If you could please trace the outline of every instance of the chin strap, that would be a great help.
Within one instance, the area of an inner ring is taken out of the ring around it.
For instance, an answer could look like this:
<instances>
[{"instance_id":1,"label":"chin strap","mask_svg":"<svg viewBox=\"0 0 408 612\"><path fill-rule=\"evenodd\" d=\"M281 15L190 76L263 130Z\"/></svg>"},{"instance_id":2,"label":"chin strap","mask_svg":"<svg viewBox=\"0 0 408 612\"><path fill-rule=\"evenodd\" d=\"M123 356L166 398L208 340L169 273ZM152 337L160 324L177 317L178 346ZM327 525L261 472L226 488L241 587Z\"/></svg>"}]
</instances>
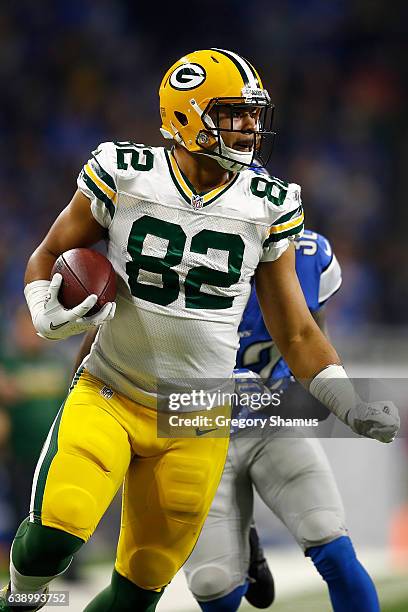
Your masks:
<instances>
[{"instance_id":1,"label":"chin strap","mask_svg":"<svg viewBox=\"0 0 408 612\"><path fill-rule=\"evenodd\" d=\"M226 157L229 157L229 159L222 157L215 156L219 164L226 169L236 172L240 172L246 169L250 166L253 161L253 154L251 151L247 152L243 152L239 153L233 149L229 147L227 147L223 141L222 136L220 136L221 148L221 154Z\"/></svg>"},{"instance_id":2,"label":"chin strap","mask_svg":"<svg viewBox=\"0 0 408 612\"><path fill-rule=\"evenodd\" d=\"M225 159L218 156L217 154L209 153L202 151L197 154L204 155L210 157L216 161L225 169L229 171L238 173L248 168L248 166L237 161L234 161L230 159Z\"/></svg>"}]
</instances>

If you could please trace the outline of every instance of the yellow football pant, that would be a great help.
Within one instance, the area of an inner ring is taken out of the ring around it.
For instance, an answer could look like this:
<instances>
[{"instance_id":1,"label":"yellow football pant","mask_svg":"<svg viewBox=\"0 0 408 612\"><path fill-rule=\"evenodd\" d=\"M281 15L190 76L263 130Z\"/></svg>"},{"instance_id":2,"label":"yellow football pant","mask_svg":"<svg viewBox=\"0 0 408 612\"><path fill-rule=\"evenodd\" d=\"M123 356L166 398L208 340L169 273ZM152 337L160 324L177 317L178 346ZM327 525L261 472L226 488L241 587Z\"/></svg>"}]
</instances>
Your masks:
<instances>
[{"instance_id":1,"label":"yellow football pant","mask_svg":"<svg viewBox=\"0 0 408 612\"><path fill-rule=\"evenodd\" d=\"M86 541L90 537L124 479L121 528L115 567L118 572L142 588L155 590L166 585L184 563L196 542L220 480L228 447L228 437L212 437L158 438L156 428L157 411L142 406L115 392L110 398L103 383L85 371L81 374L54 423L41 454L34 478L31 511L31 519L72 534ZM227 414L227 407L215 409L221 414Z\"/></svg>"}]
</instances>

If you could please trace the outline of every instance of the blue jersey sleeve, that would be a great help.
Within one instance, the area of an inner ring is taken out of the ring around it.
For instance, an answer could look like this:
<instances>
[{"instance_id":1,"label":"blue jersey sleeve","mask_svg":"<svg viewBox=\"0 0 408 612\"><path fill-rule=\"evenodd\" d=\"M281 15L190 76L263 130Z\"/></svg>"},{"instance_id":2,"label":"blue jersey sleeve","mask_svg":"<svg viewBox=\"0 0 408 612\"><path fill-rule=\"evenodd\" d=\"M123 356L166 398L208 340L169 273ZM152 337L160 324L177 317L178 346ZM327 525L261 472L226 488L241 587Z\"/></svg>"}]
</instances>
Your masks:
<instances>
[{"instance_id":1,"label":"blue jersey sleeve","mask_svg":"<svg viewBox=\"0 0 408 612\"><path fill-rule=\"evenodd\" d=\"M295 240L296 254L296 271L308 306L311 311L317 311L324 303L328 299L337 291L341 284L341 272L340 267L334 255L330 244L325 237L317 233L306 230L303 236Z\"/></svg>"}]
</instances>

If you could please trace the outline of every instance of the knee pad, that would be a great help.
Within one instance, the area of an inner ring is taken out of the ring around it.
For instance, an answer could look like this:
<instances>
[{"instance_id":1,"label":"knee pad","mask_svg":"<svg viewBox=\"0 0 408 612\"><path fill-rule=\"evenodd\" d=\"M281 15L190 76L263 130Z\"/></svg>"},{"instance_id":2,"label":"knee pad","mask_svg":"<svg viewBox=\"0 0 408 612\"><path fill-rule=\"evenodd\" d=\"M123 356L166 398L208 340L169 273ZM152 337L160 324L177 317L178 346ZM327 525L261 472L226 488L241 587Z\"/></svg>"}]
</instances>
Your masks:
<instances>
[{"instance_id":1,"label":"knee pad","mask_svg":"<svg viewBox=\"0 0 408 612\"><path fill-rule=\"evenodd\" d=\"M76 533L84 532L84 538L88 539L85 532L92 530L96 520L97 508L97 502L93 495L83 488L77 487L67 484L61 484L60 486L56 486L43 505L42 514L42 521L44 525L66 527L69 532L72 528Z\"/></svg>"},{"instance_id":2,"label":"knee pad","mask_svg":"<svg viewBox=\"0 0 408 612\"><path fill-rule=\"evenodd\" d=\"M204 565L193 571L191 573L188 577L188 584L190 589L197 600L207 601L222 597L231 591L232 586L232 581L230 576L224 568L214 565Z\"/></svg>"},{"instance_id":3,"label":"knee pad","mask_svg":"<svg viewBox=\"0 0 408 612\"><path fill-rule=\"evenodd\" d=\"M159 470L159 495L162 508L178 515L191 515L187 520L190 522L195 514L198 522L207 504L206 491L208 487L208 468L211 462L187 456L181 456L176 453L168 453L166 457L164 458Z\"/></svg>"},{"instance_id":4,"label":"knee pad","mask_svg":"<svg viewBox=\"0 0 408 612\"><path fill-rule=\"evenodd\" d=\"M297 540L303 549L329 542L348 533L343 523L343 517L333 510L321 509L309 513L303 516L298 525L297 532Z\"/></svg>"},{"instance_id":5,"label":"knee pad","mask_svg":"<svg viewBox=\"0 0 408 612\"><path fill-rule=\"evenodd\" d=\"M129 552L128 571L133 582L143 589L156 589L168 583L174 576L179 568L174 559L159 548L144 547Z\"/></svg>"}]
</instances>

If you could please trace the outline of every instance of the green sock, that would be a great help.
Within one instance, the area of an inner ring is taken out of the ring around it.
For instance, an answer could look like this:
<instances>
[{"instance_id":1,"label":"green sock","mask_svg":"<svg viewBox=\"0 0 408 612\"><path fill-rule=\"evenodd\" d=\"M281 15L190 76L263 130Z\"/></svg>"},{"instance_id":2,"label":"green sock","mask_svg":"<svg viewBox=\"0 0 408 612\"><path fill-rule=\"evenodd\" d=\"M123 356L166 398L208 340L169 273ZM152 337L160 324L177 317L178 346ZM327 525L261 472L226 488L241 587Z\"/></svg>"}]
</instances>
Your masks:
<instances>
[{"instance_id":1,"label":"green sock","mask_svg":"<svg viewBox=\"0 0 408 612\"><path fill-rule=\"evenodd\" d=\"M157 604L164 590L159 592L143 589L139 587L126 578L122 576L114 569L112 576L111 584L94 598L90 604L85 608L84 612L155 612Z\"/></svg>"},{"instance_id":2,"label":"green sock","mask_svg":"<svg viewBox=\"0 0 408 612\"><path fill-rule=\"evenodd\" d=\"M62 572L68 567L73 555L83 544L84 540L60 530L25 520L20 525L13 542L12 555L12 563L20 574L28 576L54 576Z\"/></svg>"}]
</instances>

